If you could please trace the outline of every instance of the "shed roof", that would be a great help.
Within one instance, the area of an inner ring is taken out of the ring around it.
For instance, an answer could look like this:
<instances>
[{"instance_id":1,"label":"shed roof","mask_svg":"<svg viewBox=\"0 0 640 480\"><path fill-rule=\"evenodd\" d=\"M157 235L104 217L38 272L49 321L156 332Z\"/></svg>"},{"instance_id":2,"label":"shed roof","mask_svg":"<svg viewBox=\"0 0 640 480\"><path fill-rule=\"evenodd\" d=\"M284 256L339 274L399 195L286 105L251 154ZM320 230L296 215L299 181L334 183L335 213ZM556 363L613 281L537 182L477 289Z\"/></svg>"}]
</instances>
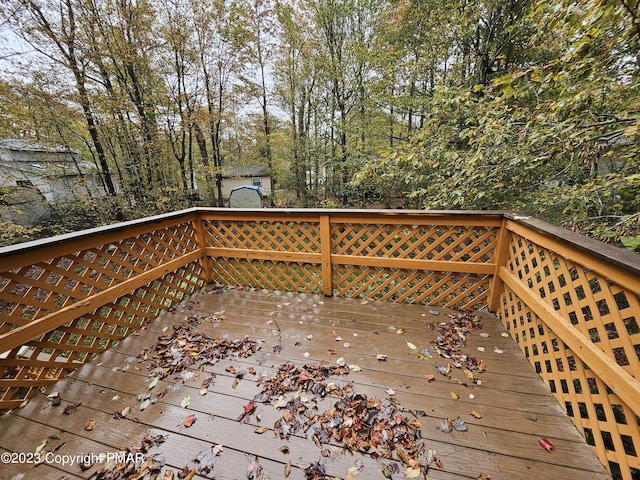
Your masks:
<instances>
[{"instance_id":1,"label":"shed roof","mask_svg":"<svg viewBox=\"0 0 640 480\"><path fill-rule=\"evenodd\" d=\"M8 150L19 151L44 152L55 153L78 153L68 147L56 146L50 146L26 139L8 138L0 138L0 148L4 148Z\"/></svg>"},{"instance_id":2,"label":"shed roof","mask_svg":"<svg viewBox=\"0 0 640 480\"><path fill-rule=\"evenodd\" d=\"M221 173L223 177L245 177L264 176L268 176L269 172L268 167L262 165L254 164L250 164L246 165L225 165L221 167Z\"/></svg>"}]
</instances>

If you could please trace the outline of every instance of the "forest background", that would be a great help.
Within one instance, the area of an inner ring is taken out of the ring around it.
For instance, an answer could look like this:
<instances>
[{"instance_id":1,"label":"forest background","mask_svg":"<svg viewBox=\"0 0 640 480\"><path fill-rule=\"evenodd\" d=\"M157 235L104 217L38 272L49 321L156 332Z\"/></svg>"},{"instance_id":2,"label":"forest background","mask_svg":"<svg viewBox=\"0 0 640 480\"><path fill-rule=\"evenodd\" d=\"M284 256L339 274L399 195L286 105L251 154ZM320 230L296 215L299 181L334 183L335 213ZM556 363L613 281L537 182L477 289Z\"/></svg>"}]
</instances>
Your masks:
<instances>
[{"instance_id":1,"label":"forest background","mask_svg":"<svg viewBox=\"0 0 640 480\"><path fill-rule=\"evenodd\" d=\"M219 182L223 166L257 164L268 166L274 183L272 206L378 207L444 209L505 209L536 216L606 241L640 250L640 2L636 0L565 1L505 0L4 0L0 6L0 137L27 139L74 149L101 172L105 197L88 196L53 206L56 214L47 224L32 228L1 224L2 244L198 205L221 205Z\"/></svg>"}]
</instances>

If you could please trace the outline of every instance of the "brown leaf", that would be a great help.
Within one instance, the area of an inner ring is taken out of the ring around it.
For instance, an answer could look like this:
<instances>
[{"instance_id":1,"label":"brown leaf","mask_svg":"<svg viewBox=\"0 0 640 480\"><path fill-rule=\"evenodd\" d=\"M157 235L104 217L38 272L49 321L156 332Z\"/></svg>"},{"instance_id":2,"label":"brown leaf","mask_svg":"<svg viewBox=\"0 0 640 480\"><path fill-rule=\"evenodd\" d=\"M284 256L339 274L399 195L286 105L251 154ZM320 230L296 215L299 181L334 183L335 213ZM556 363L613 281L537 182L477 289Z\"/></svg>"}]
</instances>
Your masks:
<instances>
[{"instance_id":1,"label":"brown leaf","mask_svg":"<svg viewBox=\"0 0 640 480\"><path fill-rule=\"evenodd\" d=\"M63 414L70 415L74 413L78 409L81 404L81 402L77 402L77 403L66 406L63 412Z\"/></svg>"},{"instance_id":2,"label":"brown leaf","mask_svg":"<svg viewBox=\"0 0 640 480\"><path fill-rule=\"evenodd\" d=\"M470 413L471 415L477 419L483 418L482 417L482 416L478 411L474 410L473 409Z\"/></svg>"},{"instance_id":3,"label":"brown leaf","mask_svg":"<svg viewBox=\"0 0 640 480\"><path fill-rule=\"evenodd\" d=\"M285 478L289 477L292 468L291 465L291 461L288 461L286 465L285 463L284 470L284 474Z\"/></svg>"},{"instance_id":4,"label":"brown leaf","mask_svg":"<svg viewBox=\"0 0 640 480\"><path fill-rule=\"evenodd\" d=\"M174 480L174 473L172 469L167 469L164 474L163 479L164 480Z\"/></svg>"},{"instance_id":5,"label":"brown leaf","mask_svg":"<svg viewBox=\"0 0 640 480\"><path fill-rule=\"evenodd\" d=\"M405 333L405 329L404 328L401 328L397 329L395 333L399 335L403 334Z\"/></svg>"},{"instance_id":6,"label":"brown leaf","mask_svg":"<svg viewBox=\"0 0 640 480\"><path fill-rule=\"evenodd\" d=\"M279 450L280 452L286 455L289 454L290 450L288 446L284 445L279 448Z\"/></svg>"},{"instance_id":7,"label":"brown leaf","mask_svg":"<svg viewBox=\"0 0 640 480\"><path fill-rule=\"evenodd\" d=\"M235 389L236 389L239 383L239 382L238 378L235 378L232 384L232 388Z\"/></svg>"},{"instance_id":8,"label":"brown leaf","mask_svg":"<svg viewBox=\"0 0 640 480\"><path fill-rule=\"evenodd\" d=\"M476 480L491 480L489 475L484 473L481 473L477 478Z\"/></svg>"},{"instance_id":9,"label":"brown leaf","mask_svg":"<svg viewBox=\"0 0 640 480\"><path fill-rule=\"evenodd\" d=\"M186 428L190 427L194 424L196 420L196 416L192 414L184 418L181 422Z\"/></svg>"},{"instance_id":10,"label":"brown leaf","mask_svg":"<svg viewBox=\"0 0 640 480\"><path fill-rule=\"evenodd\" d=\"M254 432L258 434L262 434L268 431L269 430L268 428L264 426L260 426L255 429Z\"/></svg>"},{"instance_id":11,"label":"brown leaf","mask_svg":"<svg viewBox=\"0 0 640 480\"><path fill-rule=\"evenodd\" d=\"M84 430L88 431L92 431L95 427L96 423L96 421L92 419L89 420L88 419L85 425Z\"/></svg>"}]
</instances>

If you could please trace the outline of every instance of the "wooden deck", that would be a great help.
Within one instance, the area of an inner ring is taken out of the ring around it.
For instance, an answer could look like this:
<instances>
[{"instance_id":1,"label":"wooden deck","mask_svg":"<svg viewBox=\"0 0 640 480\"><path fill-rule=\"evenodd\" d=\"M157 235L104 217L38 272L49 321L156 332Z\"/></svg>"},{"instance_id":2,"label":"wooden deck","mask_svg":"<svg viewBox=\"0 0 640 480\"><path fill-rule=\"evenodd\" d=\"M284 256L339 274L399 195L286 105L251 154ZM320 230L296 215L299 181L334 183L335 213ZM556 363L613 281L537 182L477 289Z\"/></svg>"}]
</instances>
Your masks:
<instances>
[{"instance_id":1,"label":"wooden deck","mask_svg":"<svg viewBox=\"0 0 640 480\"><path fill-rule=\"evenodd\" d=\"M335 365L339 358L362 368L334 381L354 384L355 390L371 397L389 397L391 388L407 412L424 411L418 417L425 447L436 451L443 468L430 468L429 479L477 478L484 473L492 479L551 478L610 479L602 465L511 339L492 315L480 313L483 328L472 330L462 351L485 361L487 371L475 374L481 384L473 384L461 369L452 368L449 378L437 372L435 365L449 362L436 354L430 359L419 359L407 344L427 348L438 334L438 323L448 321L449 310L415 305L402 305L272 291L231 289L216 295L206 288L147 326L31 401L26 406L0 417L0 453L27 453L36 451L52 460L61 459L53 456L108 453L140 443L146 434L165 436L165 442L148 450L177 473L201 453L209 451L212 444L224 445L211 473L192 478L247 479L247 465L257 457L272 479L285 478L285 465L291 463L290 479L305 479L304 468L321 460L329 476L343 478L359 458L363 463L360 479L382 479L381 463L390 464L395 460L373 459L368 455L346 453L338 444L325 447L331 455L325 458L312 440L296 435L284 441L274 435L274 422L283 414L272 405L259 403L248 424L237 422L246 405L261 391L255 380L263 373L273 374L279 365L290 361L297 365L327 361ZM189 370L193 375L179 388L170 387L182 383L173 374L149 390L154 374L147 369L151 362L136 356L156 343L158 337L189 316L205 315L198 328L211 337L244 337L266 340L259 353L244 359L227 359L200 369L198 362ZM37 465L0 463L0 478L74 479L90 477L101 465L83 471L76 465L63 465L54 461ZM465 421L469 431L444 433L437 428L440 420L459 417ZM139 397L164 390L165 394L142 411ZM212 373L216 375L206 395L199 394L202 380ZM330 408L337 399L329 397L319 402L318 413ZM543 436L554 445L549 453L537 443ZM62 402L55 407L47 396L58 391ZM183 419L195 414L196 422L187 428ZM128 407L132 410L124 419L113 418ZM63 413L69 405L82 402L71 414ZM220 320L212 320L211 313L225 311ZM240 380L230 370L247 372ZM268 428L265 433L255 433L260 424ZM95 421L94 429L86 430L88 421ZM191 400L186 408L181 405L188 395ZM377 360L377 354L387 355L386 361ZM403 469L392 478L404 478ZM479 412L481 419L471 415L471 411ZM436 375L430 382L425 375Z\"/></svg>"}]
</instances>

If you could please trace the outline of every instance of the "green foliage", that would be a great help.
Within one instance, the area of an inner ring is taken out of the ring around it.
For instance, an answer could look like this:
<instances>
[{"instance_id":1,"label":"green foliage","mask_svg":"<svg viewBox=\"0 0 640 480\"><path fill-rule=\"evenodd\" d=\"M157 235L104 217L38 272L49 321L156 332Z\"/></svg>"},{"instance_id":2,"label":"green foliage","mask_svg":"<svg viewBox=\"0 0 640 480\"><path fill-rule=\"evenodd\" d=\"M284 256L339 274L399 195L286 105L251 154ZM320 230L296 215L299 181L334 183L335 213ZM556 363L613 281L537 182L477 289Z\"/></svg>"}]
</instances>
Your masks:
<instances>
[{"instance_id":1,"label":"green foliage","mask_svg":"<svg viewBox=\"0 0 640 480\"><path fill-rule=\"evenodd\" d=\"M624 237L628 246L640 231L637 213L640 209L640 146L638 132L640 78L637 74L640 38L623 8L614 2L596 5L581 12L575 4L549 6L542 2L532 6L527 19L536 23L544 34L530 40L539 47L545 46L544 64L533 58L501 75L493 75L489 83L467 86L460 82L454 85L440 84L426 104L423 126L410 140L382 155L381 159L370 162L355 178L357 184L365 183L376 188L401 189L407 197L425 208L507 209L535 215L609 241Z\"/></svg>"},{"instance_id":2,"label":"green foliage","mask_svg":"<svg viewBox=\"0 0 640 480\"><path fill-rule=\"evenodd\" d=\"M508 209L538 216L611 242L624 242L632 248L640 232L640 146L638 128L640 113L640 3L611 0L581 2L529 0L361 0L277 0L168 0L84 2L80 0L7 0L7 11L20 10L22 14L7 19L7 23L39 53L38 61L25 62L18 81L8 77L0 83L0 135L25 137L71 147L116 178L119 194L108 200L59 206L60 218L50 226L55 232L194 205L199 195L211 204L220 202L219 173L226 164L268 163L282 190L273 196L276 206L376 205L447 209ZM65 222L71 215L83 218L76 225Z\"/></svg>"}]
</instances>

